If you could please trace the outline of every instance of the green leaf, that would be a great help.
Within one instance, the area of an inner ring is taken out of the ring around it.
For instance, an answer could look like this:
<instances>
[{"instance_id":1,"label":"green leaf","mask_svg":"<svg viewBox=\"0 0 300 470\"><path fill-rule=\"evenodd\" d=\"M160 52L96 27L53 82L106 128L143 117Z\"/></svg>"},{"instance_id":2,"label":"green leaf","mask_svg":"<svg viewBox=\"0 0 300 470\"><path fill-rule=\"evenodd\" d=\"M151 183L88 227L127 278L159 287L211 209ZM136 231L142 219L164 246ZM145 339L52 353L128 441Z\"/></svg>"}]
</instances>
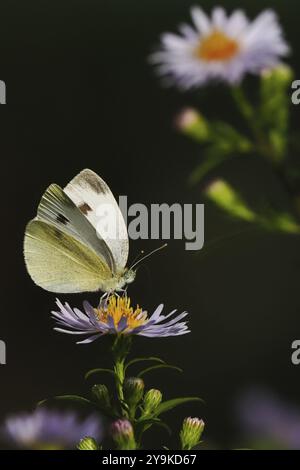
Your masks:
<instances>
[{"instance_id":1,"label":"green leaf","mask_svg":"<svg viewBox=\"0 0 300 470\"><path fill-rule=\"evenodd\" d=\"M203 404L203 400L198 397L185 397L183 398L175 398L164 402L160 404L157 408L154 413L154 416L159 416L159 415L168 411L178 406L189 402L195 401L202 402Z\"/></svg>"},{"instance_id":2,"label":"green leaf","mask_svg":"<svg viewBox=\"0 0 300 470\"><path fill-rule=\"evenodd\" d=\"M210 172L219 166L224 162L232 158L237 158L252 151L253 147L252 143L243 135L238 132L231 126L224 122L213 122L212 127L213 131L210 144L202 153L203 157L200 163L194 170L190 176L189 179L190 184L193 185L199 182Z\"/></svg>"},{"instance_id":3,"label":"green leaf","mask_svg":"<svg viewBox=\"0 0 300 470\"><path fill-rule=\"evenodd\" d=\"M172 435L172 431L170 427L165 423L162 421L157 421L152 424L155 425L156 425L166 430L167 432L170 436Z\"/></svg>"},{"instance_id":4,"label":"green leaf","mask_svg":"<svg viewBox=\"0 0 300 470\"><path fill-rule=\"evenodd\" d=\"M140 372L137 376L137 377L141 377L147 373L154 370L163 369L171 369L175 370L179 372L183 372L183 370L176 366L174 366L166 364L158 364L145 369Z\"/></svg>"},{"instance_id":5,"label":"green leaf","mask_svg":"<svg viewBox=\"0 0 300 470\"><path fill-rule=\"evenodd\" d=\"M85 380L86 380L91 376L98 373L108 373L112 375L115 375L114 371L112 369L98 368L97 369L93 369L89 371L85 374Z\"/></svg>"},{"instance_id":6,"label":"green leaf","mask_svg":"<svg viewBox=\"0 0 300 470\"><path fill-rule=\"evenodd\" d=\"M125 365L125 370L126 372L127 368L135 364L142 362L158 362L162 364L165 364L165 361L157 357L140 357L142 358L137 358L130 361Z\"/></svg>"},{"instance_id":7,"label":"green leaf","mask_svg":"<svg viewBox=\"0 0 300 470\"><path fill-rule=\"evenodd\" d=\"M139 427L139 424L142 428L141 432L143 433L148 430L151 426L156 425L161 427L167 431L170 436L172 433L172 432L169 426L158 418L146 418L148 419L144 419L138 420L137 424Z\"/></svg>"},{"instance_id":8,"label":"green leaf","mask_svg":"<svg viewBox=\"0 0 300 470\"><path fill-rule=\"evenodd\" d=\"M39 406L40 406L51 400L61 400L72 401L80 404L92 406L95 406L94 403L87 399L83 397L75 395L64 395L60 396L56 396L50 399L46 399L39 402L38 405Z\"/></svg>"},{"instance_id":9,"label":"green leaf","mask_svg":"<svg viewBox=\"0 0 300 470\"><path fill-rule=\"evenodd\" d=\"M189 184L194 185L198 183L210 172L216 168L233 155L228 155L228 152L221 151L214 146L207 149L204 153L203 161L193 170L189 177Z\"/></svg>"}]
</instances>

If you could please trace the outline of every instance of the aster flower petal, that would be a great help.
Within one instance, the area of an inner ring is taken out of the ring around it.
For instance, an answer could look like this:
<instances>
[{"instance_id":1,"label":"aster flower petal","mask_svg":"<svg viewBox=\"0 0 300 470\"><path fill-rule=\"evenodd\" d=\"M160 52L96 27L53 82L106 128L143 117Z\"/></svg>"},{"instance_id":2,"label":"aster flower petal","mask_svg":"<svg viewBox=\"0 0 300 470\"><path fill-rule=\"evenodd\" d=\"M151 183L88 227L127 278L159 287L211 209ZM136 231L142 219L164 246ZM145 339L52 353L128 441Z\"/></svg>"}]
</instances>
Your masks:
<instances>
[{"instance_id":1,"label":"aster flower petal","mask_svg":"<svg viewBox=\"0 0 300 470\"><path fill-rule=\"evenodd\" d=\"M194 7L192 8L191 9L191 15L194 23L199 32L200 33L204 35L210 32L211 28L211 23L208 17L202 9L198 7Z\"/></svg>"},{"instance_id":2,"label":"aster flower petal","mask_svg":"<svg viewBox=\"0 0 300 470\"><path fill-rule=\"evenodd\" d=\"M215 7L212 12L212 21L214 28L218 29L222 29L225 25L227 20L227 18L225 10L221 7Z\"/></svg>"},{"instance_id":3,"label":"aster flower petal","mask_svg":"<svg viewBox=\"0 0 300 470\"><path fill-rule=\"evenodd\" d=\"M72 309L69 305L57 301L57 306L60 308L60 312L51 312L58 325L54 329L59 332L73 335L86 336L86 338L78 342L78 344L88 344L106 334L138 335L152 337L160 337L175 336L185 334L189 332L186 322L181 322L187 315L187 311L176 315L177 310L172 311L166 315L162 315L164 304L159 305L155 310L153 314L148 318L147 312L139 307L133 309L130 304L130 300L127 296L121 297L111 296L107 302L101 303L98 309L94 309L88 302L84 302L84 312L76 308ZM173 317L168 321L169 317Z\"/></svg>"},{"instance_id":4,"label":"aster flower petal","mask_svg":"<svg viewBox=\"0 0 300 470\"><path fill-rule=\"evenodd\" d=\"M235 37L244 34L247 30L249 23L249 21L245 14L242 10L236 10L236 11L232 13L227 22L226 29L226 33L231 35L231 37Z\"/></svg>"}]
</instances>

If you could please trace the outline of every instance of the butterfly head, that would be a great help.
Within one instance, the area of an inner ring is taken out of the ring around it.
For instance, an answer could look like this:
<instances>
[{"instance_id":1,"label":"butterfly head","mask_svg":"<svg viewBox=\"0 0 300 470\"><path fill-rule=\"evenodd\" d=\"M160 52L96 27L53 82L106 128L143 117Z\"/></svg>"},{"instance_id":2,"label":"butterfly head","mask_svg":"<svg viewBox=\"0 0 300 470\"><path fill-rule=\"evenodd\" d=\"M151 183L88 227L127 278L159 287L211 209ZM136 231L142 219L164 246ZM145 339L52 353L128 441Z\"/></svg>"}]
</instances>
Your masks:
<instances>
[{"instance_id":1,"label":"butterfly head","mask_svg":"<svg viewBox=\"0 0 300 470\"><path fill-rule=\"evenodd\" d=\"M135 281L136 275L136 271L130 268L126 270L123 276L123 280L126 285L129 284L130 284Z\"/></svg>"}]
</instances>

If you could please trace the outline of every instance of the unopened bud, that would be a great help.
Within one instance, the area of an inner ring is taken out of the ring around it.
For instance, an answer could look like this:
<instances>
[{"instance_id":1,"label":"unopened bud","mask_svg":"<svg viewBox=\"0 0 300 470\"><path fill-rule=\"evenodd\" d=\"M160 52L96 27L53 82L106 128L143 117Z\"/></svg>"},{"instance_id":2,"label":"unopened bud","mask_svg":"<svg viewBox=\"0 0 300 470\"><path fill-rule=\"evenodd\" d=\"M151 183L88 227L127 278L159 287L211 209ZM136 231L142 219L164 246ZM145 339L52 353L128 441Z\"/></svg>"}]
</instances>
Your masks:
<instances>
[{"instance_id":1,"label":"unopened bud","mask_svg":"<svg viewBox=\"0 0 300 470\"><path fill-rule=\"evenodd\" d=\"M136 405L142 400L144 392L144 382L142 379L134 377L129 377L131 378L127 378L124 382L124 396L126 403L130 406L134 406Z\"/></svg>"},{"instance_id":2,"label":"unopened bud","mask_svg":"<svg viewBox=\"0 0 300 470\"><path fill-rule=\"evenodd\" d=\"M181 432L180 433L180 437L182 450L190 450L194 448L200 441L201 436L203 432L205 425L204 421L197 418L193 418L189 417L184 419Z\"/></svg>"},{"instance_id":3,"label":"unopened bud","mask_svg":"<svg viewBox=\"0 0 300 470\"><path fill-rule=\"evenodd\" d=\"M110 399L109 392L106 386L102 384L97 384L92 387L92 393L93 395L96 399L101 407L105 408L109 408L111 405Z\"/></svg>"},{"instance_id":4,"label":"unopened bud","mask_svg":"<svg viewBox=\"0 0 300 470\"><path fill-rule=\"evenodd\" d=\"M177 117L175 123L176 128L183 133L192 138L198 141L202 142L206 141L209 137L210 133L209 129L209 125L203 115L196 110L192 108L185 108Z\"/></svg>"},{"instance_id":5,"label":"unopened bud","mask_svg":"<svg viewBox=\"0 0 300 470\"><path fill-rule=\"evenodd\" d=\"M256 215L248 206L246 202L242 199L237 191L229 184L225 180L218 179L209 184L204 191L204 194L219 207L224 210L231 215L238 218L251 222L255 221Z\"/></svg>"},{"instance_id":6,"label":"unopened bud","mask_svg":"<svg viewBox=\"0 0 300 470\"><path fill-rule=\"evenodd\" d=\"M271 69L267 69L263 70L261 75L263 80L272 80L278 84L287 85L289 86L292 80L294 75L293 71L288 65L284 64L280 64L280 65L276 67Z\"/></svg>"},{"instance_id":7,"label":"unopened bud","mask_svg":"<svg viewBox=\"0 0 300 470\"><path fill-rule=\"evenodd\" d=\"M128 420L124 419L120 419L112 423L111 428L111 435L116 445L118 450L134 450L136 447L133 428L131 424Z\"/></svg>"},{"instance_id":8,"label":"unopened bud","mask_svg":"<svg viewBox=\"0 0 300 470\"><path fill-rule=\"evenodd\" d=\"M144 410L146 414L150 414L154 412L162 400L162 394L159 390L155 389L150 389L150 390L146 392L143 402L144 406Z\"/></svg>"},{"instance_id":9,"label":"unopened bud","mask_svg":"<svg viewBox=\"0 0 300 470\"><path fill-rule=\"evenodd\" d=\"M78 450L99 450L99 448L97 442L91 437L86 437L82 439L81 439L77 447Z\"/></svg>"}]
</instances>

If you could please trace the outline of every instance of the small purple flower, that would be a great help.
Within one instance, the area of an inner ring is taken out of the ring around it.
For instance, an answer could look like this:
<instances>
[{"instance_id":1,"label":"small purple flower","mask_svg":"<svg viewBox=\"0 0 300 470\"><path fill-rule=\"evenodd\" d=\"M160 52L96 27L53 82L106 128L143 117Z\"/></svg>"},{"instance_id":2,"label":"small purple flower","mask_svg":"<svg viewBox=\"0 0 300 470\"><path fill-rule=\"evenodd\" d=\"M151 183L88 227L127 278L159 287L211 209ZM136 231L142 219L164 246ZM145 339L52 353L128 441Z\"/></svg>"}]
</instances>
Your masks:
<instances>
[{"instance_id":1,"label":"small purple flower","mask_svg":"<svg viewBox=\"0 0 300 470\"><path fill-rule=\"evenodd\" d=\"M35 450L46 450L75 449L79 441L86 436L92 437L99 442L101 440L103 432L101 421L98 416L92 415L82 420L73 412L65 412L49 410L39 408L31 413L23 413L15 416L11 416L6 419L2 428L1 433L4 440L13 447Z\"/></svg>"},{"instance_id":2,"label":"small purple flower","mask_svg":"<svg viewBox=\"0 0 300 470\"><path fill-rule=\"evenodd\" d=\"M147 312L143 310L138 306L134 309L130 304L130 300L127 296L119 297L112 295L108 299L101 302L98 308L93 308L86 300L83 304L84 312L76 308L72 309L66 302L64 306L58 299L56 303L60 310L59 312L51 312L59 325L65 328L56 327L55 330L60 332L77 335L87 335L88 338L77 343L89 343L106 334L114 334L137 335L149 337L162 337L177 336L189 333L187 323L180 321L189 314L184 312L174 317L176 310L174 310L166 316L162 315L163 305L158 306L152 315L148 317ZM173 316L168 322L167 320Z\"/></svg>"}]
</instances>

